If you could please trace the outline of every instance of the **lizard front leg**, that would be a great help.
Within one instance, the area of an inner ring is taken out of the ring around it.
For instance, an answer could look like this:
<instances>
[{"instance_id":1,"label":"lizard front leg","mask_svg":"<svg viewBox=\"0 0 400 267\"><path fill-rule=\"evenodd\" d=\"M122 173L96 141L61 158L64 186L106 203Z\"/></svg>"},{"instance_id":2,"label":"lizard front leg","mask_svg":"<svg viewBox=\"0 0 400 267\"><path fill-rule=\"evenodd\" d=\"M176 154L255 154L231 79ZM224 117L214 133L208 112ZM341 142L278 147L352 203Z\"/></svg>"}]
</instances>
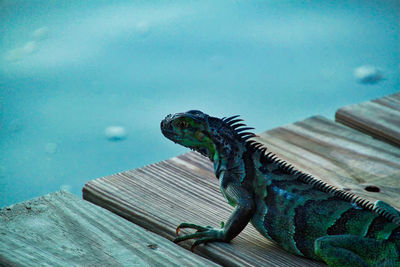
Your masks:
<instances>
[{"instance_id":1,"label":"lizard front leg","mask_svg":"<svg viewBox=\"0 0 400 267\"><path fill-rule=\"evenodd\" d=\"M235 184L229 184L224 188L220 188L224 191L228 201L236 207L224 226L220 229L215 228L208 226L200 226L196 224L186 223L180 224L177 228L177 234L181 228L189 228L197 230L197 232L179 237L173 240L175 243L190 239L197 239L193 244L191 248L193 250L195 246L203 243L212 242L229 242L241 232L249 222L254 212L254 203L249 193L239 185Z\"/></svg>"},{"instance_id":2,"label":"lizard front leg","mask_svg":"<svg viewBox=\"0 0 400 267\"><path fill-rule=\"evenodd\" d=\"M395 244L386 240L378 240L371 238L363 237L355 235L332 235L330 236L324 236L316 239L314 247L316 254L330 266L350 267L383 266L400 266L399 253L396 249Z\"/></svg>"}]
</instances>

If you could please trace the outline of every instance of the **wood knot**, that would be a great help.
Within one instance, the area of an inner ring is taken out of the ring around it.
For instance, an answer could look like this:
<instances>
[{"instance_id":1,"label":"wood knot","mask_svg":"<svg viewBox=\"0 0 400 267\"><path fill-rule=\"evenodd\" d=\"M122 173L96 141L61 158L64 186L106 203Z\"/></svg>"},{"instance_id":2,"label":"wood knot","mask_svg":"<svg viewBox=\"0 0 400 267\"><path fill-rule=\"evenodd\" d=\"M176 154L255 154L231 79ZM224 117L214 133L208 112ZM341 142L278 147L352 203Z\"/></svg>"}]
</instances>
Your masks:
<instances>
[{"instance_id":1,"label":"wood knot","mask_svg":"<svg viewBox=\"0 0 400 267\"><path fill-rule=\"evenodd\" d=\"M153 250L157 250L158 249L158 245L156 244L149 244L147 247Z\"/></svg>"},{"instance_id":2,"label":"wood knot","mask_svg":"<svg viewBox=\"0 0 400 267\"><path fill-rule=\"evenodd\" d=\"M365 190L369 192L380 192L380 188L374 185L369 185L365 187L364 190Z\"/></svg>"}]
</instances>

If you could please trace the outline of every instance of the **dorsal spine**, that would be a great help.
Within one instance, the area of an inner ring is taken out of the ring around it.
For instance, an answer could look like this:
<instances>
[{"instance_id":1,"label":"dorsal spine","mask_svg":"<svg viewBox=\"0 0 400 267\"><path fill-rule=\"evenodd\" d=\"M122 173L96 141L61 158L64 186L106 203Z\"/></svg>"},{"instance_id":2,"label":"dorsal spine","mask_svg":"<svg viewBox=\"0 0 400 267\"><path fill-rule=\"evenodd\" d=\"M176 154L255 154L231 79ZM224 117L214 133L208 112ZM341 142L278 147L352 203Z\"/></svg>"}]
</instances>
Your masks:
<instances>
[{"instance_id":1,"label":"dorsal spine","mask_svg":"<svg viewBox=\"0 0 400 267\"><path fill-rule=\"evenodd\" d=\"M374 203L371 202L352 193L344 191L326 183L323 181L316 178L309 174L304 173L298 170L292 165L281 159L276 155L271 152L266 153L268 148L264 144L254 140L248 140L251 138L257 136L253 133L247 131L255 128L248 127L244 124L242 119L238 119L239 115L238 115L227 118L222 118L222 121L234 130L239 138L244 142L247 148L260 153L264 160L277 165L281 170L290 175L296 175L298 180L307 184L309 184L320 191L332 194L346 201L357 204L360 207L366 210L372 211L385 218L390 222L400 225L400 218L394 214L381 207L375 207Z\"/></svg>"}]
</instances>

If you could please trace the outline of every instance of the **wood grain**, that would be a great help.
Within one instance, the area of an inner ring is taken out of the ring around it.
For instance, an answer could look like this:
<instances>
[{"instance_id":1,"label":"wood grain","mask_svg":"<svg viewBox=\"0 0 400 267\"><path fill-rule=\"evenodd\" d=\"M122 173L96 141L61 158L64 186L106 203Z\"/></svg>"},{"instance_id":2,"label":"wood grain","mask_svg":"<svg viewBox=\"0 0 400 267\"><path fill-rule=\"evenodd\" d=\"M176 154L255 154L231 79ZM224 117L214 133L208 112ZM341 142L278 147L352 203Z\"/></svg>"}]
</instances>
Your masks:
<instances>
[{"instance_id":1,"label":"wood grain","mask_svg":"<svg viewBox=\"0 0 400 267\"><path fill-rule=\"evenodd\" d=\"M169 239L176 238L175 231L178 224L182 222L188 222L219 227L221 221L226 221L233 209L226 203L219 190L218 180L214 176L211 162L206 158L194 152L190 152L175 158L149 165L145 167L94 180L86 184L83 189L83 198L108 209L141 226ZM289 254L270 241L262 237L250 224L242 233L229 244L221 243L212 243L195 248L195 252L220 264L231 266L324 266L324 264ZM181 243L184 247L190 248L191 241ZM183 229L181 233L189 233Z\"/></svg>"},{"instance_id":2,"label":"wood grain","mask_svg":"<svg viewBox=\"0 0 400 267\"><path fill-rule=\"evenodd\" d=\"M190 265L195 266L203 265L210 266L216 266L215 264L176 245L168 240L135 225L112 213L68 193L64 191L58 192L5 208L0 209L0 266L172 266Z\"/></svg>"},{"instance_id":3,"label":"wood grain","mask_svg":"<svg viewBox=\"0 0 400 267\"><path fill-rule=\"evenodd\" d=\"M209 160L194 152L190 152L181 156L133 170L98 179L88 182L83 189L83 198L110 210L162 236L172 240L175 236L175 227L182 222L191 222L218 227L220 221L226 221L233 209L223 200ZM382 199L399 208L400 149L340 124L321 117L313 117L306 120L261 133L259 140L267 144L269 149L298 168L340 188L346 188L371 200ZM287 253L268 240L262 237L250 224L242 233L229 244L217 243L209 244L197 248L195 252L220 264L236 266L254 265L259 266L319 266L324 264ZM380 193L373 193L363 190L368 185L380 186ZM182 245L188 249L191 242L187 242Z\"/></svg>"},{"instance_id":4,"label":"wood grain","mask_svg":"<svg viewBox=\"0 0 400 267\"><path fill-rule=\"evenodd\" d=\"M380 139L384 140L395 145L400 146L400 93L396 93L382 98L367 102L348 106L341 108L336 112L335 117L336 121Z\"/></svg>"},{"instance_id":5,"label":"wood grain","mask_svg":"<svg viewBox=\"0 0 400 267\"><path fill-rule=\"evenodd\" d=\"M292 164L297 168L341 189L345 188L372 201L380 199L390 203L400 209L400 148L379 140L348 127L319 116L316 116L308 119L261 133L259 141L265 143L269 150L274 152L283 159ZM378 186L381 192L369 192L364 189L368 186Z\"/></svg>"}]
</instances>

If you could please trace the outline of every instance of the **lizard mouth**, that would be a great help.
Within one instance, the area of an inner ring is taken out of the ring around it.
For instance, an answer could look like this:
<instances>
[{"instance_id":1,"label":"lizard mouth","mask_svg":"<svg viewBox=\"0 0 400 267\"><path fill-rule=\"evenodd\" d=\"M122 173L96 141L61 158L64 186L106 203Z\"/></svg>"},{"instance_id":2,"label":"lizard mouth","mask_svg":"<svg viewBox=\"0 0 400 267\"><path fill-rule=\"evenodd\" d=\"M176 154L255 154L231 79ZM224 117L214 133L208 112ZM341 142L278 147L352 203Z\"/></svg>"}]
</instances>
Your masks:
<instances>
[{"instance_id":1,"label":"lizard mouth","mask_svg":"<svg viewBox=\"0 0 400 267\"><path fill-rule=\"evenodd\" d=\"M176 142L177 141L183 140L182 139L182 137L178 136L175 132L168 130L162 129L162 132L164 136L171 140Z\"/></svg>"}]
</instances>

